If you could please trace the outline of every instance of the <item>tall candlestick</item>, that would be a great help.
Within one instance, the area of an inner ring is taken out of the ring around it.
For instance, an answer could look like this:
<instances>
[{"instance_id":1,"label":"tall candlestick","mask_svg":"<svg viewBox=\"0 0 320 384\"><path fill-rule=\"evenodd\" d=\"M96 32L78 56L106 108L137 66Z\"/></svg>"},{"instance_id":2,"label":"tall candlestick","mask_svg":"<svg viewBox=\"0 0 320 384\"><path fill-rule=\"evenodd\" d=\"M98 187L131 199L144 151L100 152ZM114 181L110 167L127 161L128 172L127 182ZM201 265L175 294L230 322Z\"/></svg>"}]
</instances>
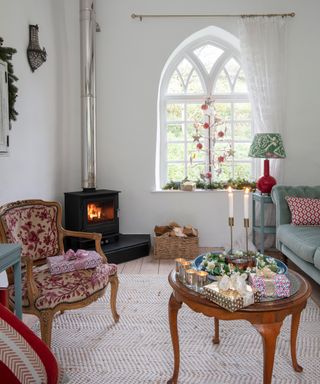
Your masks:
<instances>
[{"instance_id":1,"label":"tall candlestick","mask_svg":"<svg viewBox=\"0 0 320 384\"><path fill-rule=\"evenodd\" d=\"M249 252L248 245L248 236L249 222L249 218L244 218L244 225L246 233L246 251L247 257Z\"/></svg>"},{"instance_id":2,"label":"tall candlestick","mask_svg":"<svg viewBox=\"0 0 320 384\"><path fill-rule=\"evenodd\" d=\"M245 188L244 197L244 219L248 219L249 217L249 188Z\"/></svg>"},{"instance_id":3,"label":"tall candlestick","mask_svg":"<svg viewBox=\"0 0 320 384\"><path fill-rule=\"evenodd\" d=\"M229 217L228 222L228 224L230 228L230 253L232 256L233 252L233 233L234 219L233 217Z\"/></svg>"},{"instance_id":4,"label":"tall candlestick","mask_svg":"<svg viewBox=\"0 0 320 384\"><path fill-rule=\"evenodd\" d=\"M233 212L233 192L231 186L229 186L228 189L228 193L229 209L229 216L230 218L234 217Z\"/></svg>"}]
</instances>

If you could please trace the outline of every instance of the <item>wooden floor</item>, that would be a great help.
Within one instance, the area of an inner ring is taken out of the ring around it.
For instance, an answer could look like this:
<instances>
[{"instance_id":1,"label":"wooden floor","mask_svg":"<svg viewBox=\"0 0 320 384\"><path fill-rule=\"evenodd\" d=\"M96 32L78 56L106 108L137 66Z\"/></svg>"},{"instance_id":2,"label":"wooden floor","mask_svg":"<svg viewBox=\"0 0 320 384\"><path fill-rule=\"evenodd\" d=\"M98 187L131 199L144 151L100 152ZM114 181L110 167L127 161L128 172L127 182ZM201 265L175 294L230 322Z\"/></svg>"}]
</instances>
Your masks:
<instances>
[{"instance_id":1,"label":"wooden floor","mask_svg":"<svg viewBox=\"0 0 320 384\"><path fill-rule=\"evenodd\" d=\"M124 263L118 264L118 273L129 274L140 274L144 275L149 274L162 274L166 275L174 268L175 264L175 260L168 260L162 259L155 260L152 255L144 257Z\"/></svg>"},{"instance_id":2,"label":"wooden floor","mask_svg":"<svg viewBox=\"0 0 320 384\"><path fill-rule=\"evenodd\" d=\"M118 264L118 273L131 274L162 274L167 275L175 267L175 263L174 259L154 259L152 249L150 255L145 257L144 257L124 263ZM220 247L199 247L199 254L207 252L212 250L216 250L220 251L223 249Z\"/></svg>"}]
</instances>

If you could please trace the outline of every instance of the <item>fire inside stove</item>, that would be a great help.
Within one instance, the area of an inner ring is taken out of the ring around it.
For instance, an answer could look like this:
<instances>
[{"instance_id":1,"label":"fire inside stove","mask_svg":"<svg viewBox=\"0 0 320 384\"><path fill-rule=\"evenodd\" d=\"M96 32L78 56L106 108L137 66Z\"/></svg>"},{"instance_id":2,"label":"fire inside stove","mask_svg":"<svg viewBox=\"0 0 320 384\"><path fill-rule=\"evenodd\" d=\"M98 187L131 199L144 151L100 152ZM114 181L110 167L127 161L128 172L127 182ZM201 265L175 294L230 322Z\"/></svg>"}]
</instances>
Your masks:
<instances>
[{"instance_id":1,"label":"fire inside stove","mask_svg":"<svg viewBox=\"0 0 320 384\"><path fill-rule=\"evenodd\" d=\"M107 202L91 203L87 204L87 215L88 223L98 223L106 221L113 221L115 217L115 209L114 211L113 201L109 201L111 202Z\"/></svg>"}]
</instances>

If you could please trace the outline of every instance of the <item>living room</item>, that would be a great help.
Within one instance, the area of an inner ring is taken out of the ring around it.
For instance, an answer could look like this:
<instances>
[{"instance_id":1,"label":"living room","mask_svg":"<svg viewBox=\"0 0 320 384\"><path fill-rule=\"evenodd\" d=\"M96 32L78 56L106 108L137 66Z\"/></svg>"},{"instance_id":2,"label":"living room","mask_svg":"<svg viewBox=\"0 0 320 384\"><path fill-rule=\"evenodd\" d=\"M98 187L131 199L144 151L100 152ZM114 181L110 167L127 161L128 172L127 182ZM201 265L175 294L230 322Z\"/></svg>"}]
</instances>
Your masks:
<instances>
[{"instance_id":1,"label":"living room","mask_svg":"<svg viewBox=\"0 0 320 384\"><path fill-rule=\"evenodd\" d=\"M128 235L143 234L153 238L155 225L165 226L172 222L197 228L199 235L199 248L230 247L230 202L226 189L182 191L162 189L175 173L163 172L163 144L161 140L163 87L169 70L188 48L188 44L210 36L218 41L226 41L241 62L240 35L242 15L257 15L254 20L264 20L263 15L288 14L280 19L286 23L286 34L285 49L278 58L284 69L280 88L272 84L281 94L283 103L275 123L279 126L286 158L270 159L271 167L279 185L315 187L320 184L318 155L319 135L317 111L320 107L318 93L320 53L317 48L320 29L317 19L320 7L317 1L302 2L297 0L230 0L226 2L204 0L200 3L191 0L163 1L132 0L114 1L96 0L96 22L100 25L96 36L95 102L96 114L96 188L119 191L119 233ZM27 199L38 199L61 202L64 222L65 192L81 191L83 183L82 85L80 15L80 2L76 0L0 0L0 34L4 46L16 49L11 61L17 79L16 120L10 120L9 145L0 156L1 183L0 188L0 205ZM92 324L81 322L81 309L57 315L53 322L52 350L72 383L92 382L119 383L167 382L172 374L173 359L167 310L171 287L167 281L169 272L174 266L174 260L155 260L151 251L149 256L118 265L119 283L117 310L121 319L115 324L109 305L109 288L102 307L94 307L97 321L105 316L106 329L98 324L92 337ZM206 339L213 331L212 321L185 309L179 322L194 320L193 326L182 331L193 333L192 338L184 341L181 337L181 361L179 378L181 383L207 383L214 380L219 368L220 383L249 383L263 380L263 352L258 333L251 327L232 322L220 322L222 350L212 350L212 343L206 344ZM292 369L287 346L290 332L282 337L283 344L277 349L273 372L273 383L295 382L316 383L317 367L315 362L319 347L319 307L310 308L313 317L306 326L300 326L298 340L298 358L304 368L303 374ZM246 248L244 220L245 215L244 190L233 188L233 235L234 247ZM69 331L63 334L63 316L70 316L67 325L79 322L82 332L76 348L86 350L86 339L95 338L97 351L90 345L91 355L76 356L77 350L66 354L67 346L62 344ZM40 49L46 48L45 61L32 71L26 51L30 42L29 25L37 25ZM260 159L246 158L242 162L250 165L243 177L254 183L263 172L263 164ZM147 316L142 307L155 314L160 303L142 292L158 289L166 304L157 316ZM215 368L210 380L209 367L197 367L211 354L215 357ZM251 347L249 354L232 344L246 342L244 338L233 339L242 331ZM119 324L124 336L134 335L128 344L117 345ZM249 244L251 249L252 208L250 192L249 217ZM142 269L144 273L136 277L136 286L131 285L130 271L138 274ZM104 342L109 354L102 356L97 352ZM31 327L40 336L39 324L32 322ZM303 349L299 345L302 336L308 340ZM195 334L197 323L205 335ZM177 17L139 17L139 15L170 16ZM159 332L159 343L150 336ZM250 146L257 129L250 132ZM144 373L149 363L153 373ZM130 333L126 328L126 321L130 321ZM250 363L250 355L256 355L254 361ZM149 344L149 350L141 348L145 344ZM189 156L184 164L188 170ZM155 355L151 348L160 349ZM209 94L204 92L203 103ZM307 197L319 198L320 194ZM145 328L139 327L139 319ZM266 248L271 246L266 239Z\"/></svg>"}]
</instances>

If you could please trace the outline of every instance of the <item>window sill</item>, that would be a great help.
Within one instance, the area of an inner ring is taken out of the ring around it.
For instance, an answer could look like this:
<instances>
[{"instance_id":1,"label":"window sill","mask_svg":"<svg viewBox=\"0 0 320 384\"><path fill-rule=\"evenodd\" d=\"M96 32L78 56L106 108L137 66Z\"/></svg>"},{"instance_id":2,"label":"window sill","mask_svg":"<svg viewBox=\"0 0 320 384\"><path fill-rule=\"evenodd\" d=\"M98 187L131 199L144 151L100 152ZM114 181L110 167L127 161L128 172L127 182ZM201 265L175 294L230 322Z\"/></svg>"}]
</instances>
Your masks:
<instances>
[{"instance_id":1,"label":"window sill","mask_svg":"<svg viewBox=\"0 0 320 384\"><path fill-rule=\"evenodd\" d=\"M227 189L217 189L209 190L197 189L193 191L174 190L167 190L159 189L155 189L150 192L152 193L185 193L189 194L196 193L217 193L221 192L226 193L227 191ZM238 193L243 193L243 190L233 190L234 193L240 192Z\"/></svg>"}]
</instances>

